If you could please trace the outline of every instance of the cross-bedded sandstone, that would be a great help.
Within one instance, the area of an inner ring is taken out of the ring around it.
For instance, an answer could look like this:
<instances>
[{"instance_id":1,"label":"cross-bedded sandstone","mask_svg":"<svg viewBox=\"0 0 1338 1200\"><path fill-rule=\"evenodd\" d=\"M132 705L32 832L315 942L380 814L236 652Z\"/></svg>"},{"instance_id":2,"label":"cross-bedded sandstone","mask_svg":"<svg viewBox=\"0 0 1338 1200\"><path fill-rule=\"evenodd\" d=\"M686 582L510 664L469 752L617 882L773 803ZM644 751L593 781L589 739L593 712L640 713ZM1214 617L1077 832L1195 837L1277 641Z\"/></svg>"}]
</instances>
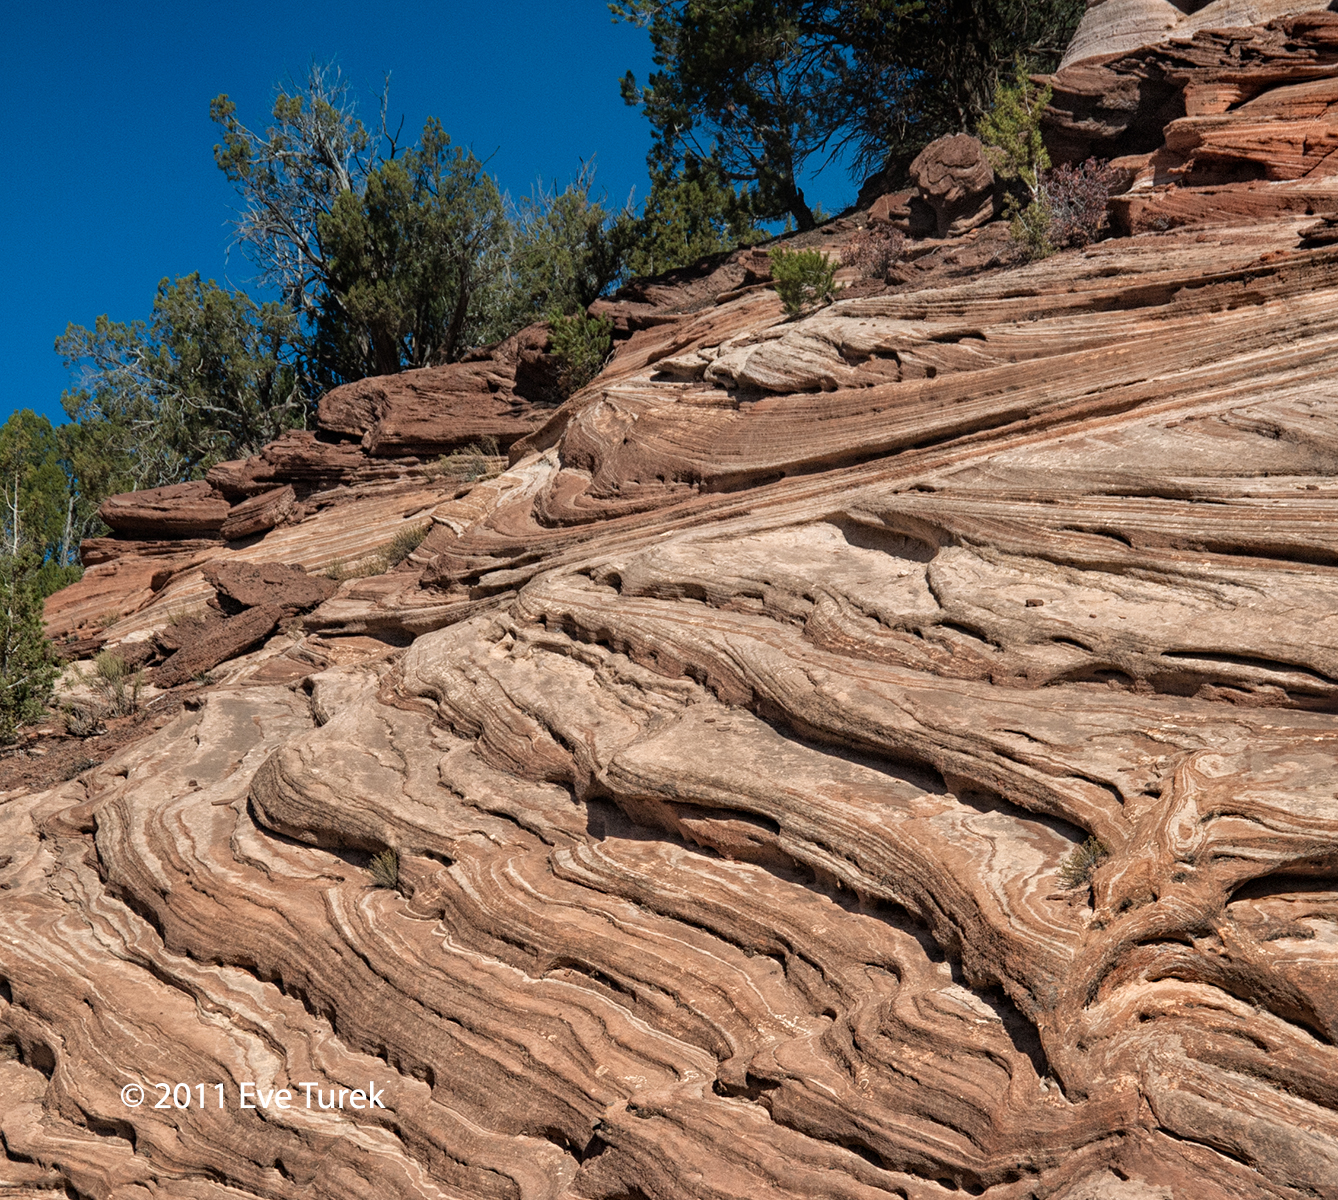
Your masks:
<instances>
[{"instance_id":1,"label":"cross-bedded sandstone","mask_svg":"<svg viewBox=\"0 0 1338 1200\"><path fill-rule=\"evenodd\" d=\"M1196 1200L1338 1196L1338 483L1338 254L1303 212L1212 213L1198 189L1196 225L1107 241L1028 266L978 262L969 280L941 281L980 241L946 241L892 285L786 321L752 254L605 303L622 337L604 374L513 445L510 469L470 485L430 478L419 463L309 438L214 475L232 504L290 486L304 508L242 547L143 532L87 575L81 606L117 602L124 616L102 636L190 640L166 618L219 581L244 609L263 564L324 565L429 517L433 529L400 569L350 581L153 734L53 790L0 795L0 1180L22 1195L53 1187L100 1198L384 1196L642 1200L653 1198ZM384 1085L386 1109L126 1109L119 1089L142 1080L358 1089ZM389 847L399 852L399 890L374 887L369 860Z\"/></svg>"}]
</instances>

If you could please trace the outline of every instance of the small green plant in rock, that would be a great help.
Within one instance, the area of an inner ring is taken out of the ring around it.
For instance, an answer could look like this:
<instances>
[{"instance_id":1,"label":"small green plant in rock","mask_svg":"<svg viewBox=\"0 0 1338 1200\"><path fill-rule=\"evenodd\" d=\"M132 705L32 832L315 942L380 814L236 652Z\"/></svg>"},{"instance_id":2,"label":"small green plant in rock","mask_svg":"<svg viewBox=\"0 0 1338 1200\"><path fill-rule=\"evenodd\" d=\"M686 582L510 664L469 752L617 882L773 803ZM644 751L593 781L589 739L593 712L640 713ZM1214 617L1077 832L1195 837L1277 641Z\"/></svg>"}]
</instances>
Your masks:
<instances>
[{"instance_id":1,"label":"small green plant in rock","mask_svg":"<svg viewBox=\"0 0 1338 1200\"><path fill-rule=\"evenodd\" d=\"M835 294L835 264L820 250L790 250L775 248L769 252L773 282L787 313L792 316L798 315L807 305L829 301Z\"/></svg>"},{"instance_id":2,"label":"small green plant in rock","mask_svg":"<svg viewBox=\"0 0 1338 1200\"><path fill-rule=\"evenodd\" d=\"M407 559L420 545L432 528L431 522L415 527L410 527L400 530L382 552L388 570Z\"/></svg>"},{"instance_id":3,"label":"small green plant in rock","mask_svg":"<svg viewBox=\"0 0 1338 1200\"><path fill-rule=\"evenodd\" d=\"M1059 871L1059 879L1062 886L1067 889L1075 889L1087 885L1098 865L1108 856L1109 852L1104 844L1093 835L1071 851L1062 862Z\"/></svg>"},{"instance_id":4,"label":"small green plant in rock","mask_svg":"<svg viewBox=\"0 0 1338 1200\"><path fill-rule=\"evenodd\" d=\"M566 316L556 312L549 315L550 326L549 349L559 362L560 389L564 398L574 394L593 380L602 368L611 351L613 323L609 318L598 316L592 317L582 313Z\"/></svg>"},{"instance_id":5,"label":"small green plant in rock","mask_svg":"<svg viewBox=\"0 0 1338 1200\"><path fill-rule=\"evenodd\" d=\"M1053 93L1050 85L1039 86L1031 80L1021 58L1015 60L1012 83L1001 78L997 84L992 109L981 121L978 131L986 155L998 177L1013 185L1014 191L1007 197L1005 212L1010 218L1010 234L1033 260L1045 257L1054 251L1050 235L1053 214L1045 193L1043 173L1052 165L1041 134L1041 120Z\"/></svg>"},{"instance_id":6,"label":"small green plant in rock","mask_svg":"<svg viewBox=\"0 0 1338 1200\"><path fill-rule=\"evenodd\" d=\"M1009 231L1011 239L1026 252L1028 259L1035 261L1048 257L1056 250L1051 237L1051 232L1054 221L1050 206L1043 197L1022 207L1013 202Z\"/></svg>"},{"instance_id":7,"label":"small green plant in rock","mask_svg":"<svg viewBox=\"0 0 1338 1200\"><path fill-rule=\"evenodd\" d=\"M68 762L62 775L66 781L72 780L82 773L99 765L99 759L84 756L78 756Z\"/></svg>"},{"instance_id":8,"label":"small green plant in rock","mask_svg":"<svg viewBox=\"0 0 1338 1200\"><path fill-rule=\"evenodd\" d=\"M495 460L502 455L495 437L489 436L479 441L441 456L433 467L428 468L431 477L443 477L451 480L469 483L488 478L496 473Z\"/></svg>"},{"instance_id":9,"label":"small green plant in rock","mask_svg":"<svg viewBox=\"0 0 1338 1200\"><path fill-rule=\"evenodd\" d=\"M399 891L400 884L399 875L399 854L392 848L387 848L372 857L368 868L375 886Z\"/></svg>"},{"instance_id":10,"label":"small green plant in rock","mask_svg":"<svg viewBox=\"0 0 1338 1200\"><path fill-rule=\"evenodd\" d=\"M62 719L68 734L73 737L84 738L94 736L103 731L102 719L105 714L103 709L96 705L75 705L66 705L62 711Z\"/></svg>"},{"instance_id":11,"label":"small green plant in rock","mask_svg":"<svg viewBox=\"0 0 1338 1200\"><path fill-rule=\"evenodd\" d=\"M104 650L94 657L92 686L102 699L108 715L114 717L131 715L137 711L144 680L142 671L133 669L112 651Z\"/></svg>"}]
</instances>

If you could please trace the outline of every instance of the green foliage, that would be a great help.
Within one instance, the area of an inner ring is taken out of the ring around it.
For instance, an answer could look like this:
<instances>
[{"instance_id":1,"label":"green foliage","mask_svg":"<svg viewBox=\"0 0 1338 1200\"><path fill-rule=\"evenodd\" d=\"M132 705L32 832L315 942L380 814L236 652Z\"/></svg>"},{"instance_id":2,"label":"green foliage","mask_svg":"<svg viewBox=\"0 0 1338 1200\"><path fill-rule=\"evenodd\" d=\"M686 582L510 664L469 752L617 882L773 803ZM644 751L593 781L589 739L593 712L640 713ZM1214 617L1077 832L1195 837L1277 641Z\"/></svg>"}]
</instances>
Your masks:
<instances>
[{"instance_id":1,"label":"green foliage","mask_svg":"<svg viewBox=\"0 0 1338 1200\"><path fill-rule=\"evenodd\" d=\"M705 257L764 240L767 232L756 225L750 196L735 189L718 163L689 155L677 172L663 168L652 170L652 188L644 204L642 217L632 226L626 260L630 275L651 276L692 264Z\"/></svg>"},{"instance_id":2,"label":"green foliage","mask_svg":"<svg viewBox=\"0 0 1338 1200\"><path fill-rule=\"evenodd\" d=\"M254 453L286 429L303 426L311 406L295 361L296 317L289 308L274 302L258 305L242 292L225 289L194 274L159 283L149 322L118 323L99 316L93 329L71 324L55 345L70 370L80 370L80 384L61 398L68 415L81 426L73 446L74 469L85 492L100 499L113 492L151 487L201 476L213 463Z\"/></svg>"},{"instance_id":3,"label":"green foliage","mask_svg":"<svg viewBox=\"0 0 1338 1200\"><path fill-rule=\"evenodd\" d=\"M1097 838L1093 836L1070 852L1061 863L1059 877L1061 885L1067 889L1075 889L1087 885L1098 865L1108 856L1109 852L1105 845Z\"/></svg>"},{"instance_id":4,"label":"green foliage","mask_svg":"<svg viewBox=\"0 0 1338 1200\"><path fill-rule=\"evenodd\" d=\"M78 543L94 515L75 478L72 451L78 432L70 427L53 428L48 419L25 409L14 412L0 429L0 541L11 553L21 546L31 547L40 562L33 582L42 597L78 579L82 573L77 561Z\"/></svg>"},{"instance_id":5,"label":"green foliage","mask_svg":"<svg viewBox=\"0 0 1338 1200\"><path fill-rule=\"evenodd\" d=\"M455 361L470 349L500 339L556 308L565 315L582 310L622 275L633 219L630 213L611 214L591 195L595 170L588 164L562 192L540 186L512 207L471 151L453 145L438 121L429 118L418 145L403 149L386 129L386 93L382 94L380 136L365 128L336 69L316 65L301 85L291 83L276 96L272 123L262 134L242 125L228 96L217 97L210 109L225 138L214 150L217 163L240 192L244 206L235 227L239 241L260 270L260 281L279 288L305 335L298 342L308 373L320 389L363 377Z\"/></svg>"},{"instance_id":6,"label":"green foliage","mask_svg":"<svg viewBox=\"0 0 1338 1200\"><path fill-rule=\"evenodd\" d=\"M131 715L138 710L140 696L144 683L143 671L132 668L121 658L112 651L104 650L94 658L91 685L102 701L107 715L115 717Z\"/></svg>"},{"instance_id":7,"label":"green foliage","mask_svg":"<svg viewBox=\"0 0 1338 1200\"><path fill-rule=\"evenodd\" d=\"M588 162L561 193L538 182L531 194L512 207L507 262L509 293L502 322L509 332L557 311L565 316L580 312L625 274L627 250L636 237L635 222L630 210L610 214L600 201L593 199L594 165Z\"/></svg>"},{"instance_id":8,"label":"green foliage","mask_svg":"<svg viewBox=\"0 0 1338 1200\"><path fill-rule=\"evenodd\" d=\"M797 315L805 306L830 300L835 292L834 277L836 266L821 250L787 250L779 247L770 251L772 277L777 291L788 314Z\"/></svg>"},{"instance_id":9,"label":"green foliage","mask_svg":"<svg viewBox=\"0 0 1338 1200\"><path fill-rule=\"evenodd\" d=\"M650 32L656 69L644 87L629 72L622 82L623 99L642 108L653 128L652 166L668 170L689 154L719 162L729 182L750 184L756 213L765 220L790 215L801 231L816 223L796 181L812 160L844 155L856 175L883 168L899 179L918 149L937 136L970 129L988 110L999 75L1017 58L1044 70L1056 65L1084 9L1084 0L816 0L615 0L609 6L615 17L644 26Z\"/></svg>"},{"instance_id":10,"label":"green foliage","mask_svg":"<svg viewBox=\"0 0 1338 1200\"><path fill-rule=\"evenodd\" d=\"M1032 203L1042 200L1042 172L1050 167L1050 160L1042 138L1041 119L1052 95L1051 85L1040 86L1032 82L1022 60L1018 59L1014 64L1012 83L1005 83L1001 78L996 87L992 107L979 124L978 134L985 147L985 152L997 175L1006 180L1018 182L1024 187Z\"/></svg>"},{"instance_id":11,"label":"green foliage","mask_svg":"<svg viewBox=\"0 0 1338 1200\"><path fill-rule=\"evenodd\" d=\"M1047 257L1056 251L1050 233L1055 219L1047 199L1043 196L1023 206L1018 205L1014 198L1009 197L1011 214L1009 229L1012 240L1024 250L1028 258L1034 261Z\"/></svg>"},{"instance_id":12,"label":"green foliage","mask_svg":"<svg viewBox=\"0 0 1338 1200\"><path fill-rule=\"evenodd\" d=\"M612 345L612 321L604 316L591 317L581 312L567 317L555 312L550 315L551 324L549 346L560 365L560 383L563 396L570 396L593 380L607 359Z\"/></svg>"},{"instance_id":13,"label":"green foliage","mask_svg":"<svg viewBox=\"0 0 1338 1200\"><path fill-rule=\"evenodd\" d=\"M432 528L432 523L428 522L419 526L406 528L399 531L384 550L383 555L388 569L404 561L418 548Z\"/></svg>"},{"instance_id":14,"label":"green foliage","mask_svg":"<svg viewBox=\"0 0 1338 1200\"><path fill-rule=\"evenodd\" d=\"M388 848L372 856L368 869L376 887L396 890L400 890L399 863L399 854L392 848Z\"/></svg>"},{"instance_id":15,"label":"green foliage","mask_svg":"<svg viewBox=\"0 0 1338 1200\"><path fill-rule=\"evenodd\" d=\"M317 234L325 265L315 319L314 374L324 388L343 381L453 361L467 349L510 332L489 319L497 306L488 299L501 273L506 219L499 190L472 152L453 146L439 123L428 120L420 144L395 159L383 161L368 173L363 191L344 190L317 220Z\"/></svg>"},{"instance_id":16,"label":"green foliage","mask_svg":"<svg viewBox=\"0 0 1338 1200\"><path fill-rule=\"evenodd\" d=\"M347 83L333 66L313 63L304 81L276 89L271 124L262 135L237 120L236 106L226 94L211 101L210 116L222 128L223 142L214 146L215 162L239 191L243 204L235 225L237 238L260 271L260 283L277 288L288 307L309 323L313 321L328 283L328 255L319 238L319 219L331 215L338 198L349 191L360 195L378 160L373 138L357 117ZM382 96L383 133L386 95Z\"/></svg>"},{"instance_id":17,"label":"green foliage","mask_svg":"<svg viewBox=\"0 0 1338 1200\"><path fill-rule=\"evenodd\" d=\"M58 671L42 623L42 599L38 583L40 560L33 550L21 546L17 551L0 553L0 742L14 742L18 726L41 717L51 696Z\"/></svg>"}]
</instances>

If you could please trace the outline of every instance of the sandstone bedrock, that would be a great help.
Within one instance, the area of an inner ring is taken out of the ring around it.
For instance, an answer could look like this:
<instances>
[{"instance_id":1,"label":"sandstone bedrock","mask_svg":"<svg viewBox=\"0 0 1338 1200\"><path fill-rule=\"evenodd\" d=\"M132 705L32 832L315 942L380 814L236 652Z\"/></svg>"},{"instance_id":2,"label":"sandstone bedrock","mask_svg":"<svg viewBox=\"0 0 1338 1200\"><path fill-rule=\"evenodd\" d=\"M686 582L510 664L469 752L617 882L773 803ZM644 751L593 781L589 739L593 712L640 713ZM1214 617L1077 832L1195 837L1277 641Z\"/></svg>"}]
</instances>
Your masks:
<instances>
[{"instance_id":1,"label":"sandstone bedrock","mask_svg":"<svg viewBox=\"0 0 1338 1200\"><path fill-rule=\"evenodd\" d=\"M561 405L547 392L541 328L456 366L355 385L322 403L322 424L179 490L113 499L82 582L50 598L47 623L71 658L108 647L144 666L156 714L97 765L0 794L0 1195L107 1200L390 1197L519 1200L945 1200L1291 1200L1338 1196L1338 243L1338 161L1329 147L1338 101L1338 14L1217 2L1197 12L1110 0L1091 9L1057 82L1052 134L1085 154L1103 138L1126 157L1125 235L1026 264L999 221L916 240L884 279L842 268L836 302L787 319L758 250L727 256L598 301L617 329L616 354L597 380ZM795 239L837 253L869 219L905 220L905 194ZM378 886L370 867L397 851L396 887ZM394 565L385 548L407 532L425 537Z\"/></svg>"}]
</instances>

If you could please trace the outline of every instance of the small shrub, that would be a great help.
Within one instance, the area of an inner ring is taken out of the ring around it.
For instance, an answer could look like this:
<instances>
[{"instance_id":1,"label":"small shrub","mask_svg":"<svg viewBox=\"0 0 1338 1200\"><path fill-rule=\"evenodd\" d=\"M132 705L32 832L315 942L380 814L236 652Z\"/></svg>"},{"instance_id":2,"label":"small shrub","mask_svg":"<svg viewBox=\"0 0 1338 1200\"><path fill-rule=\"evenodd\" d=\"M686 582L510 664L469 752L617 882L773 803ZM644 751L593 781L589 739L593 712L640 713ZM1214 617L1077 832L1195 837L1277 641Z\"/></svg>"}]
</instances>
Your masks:
<instances>
[{"instance_id":1,"label":"small shrub","mask_svg":"<svg viewBox=\"0 0 1338 1200\"><path fill-rule=\"evenodd\" d=\"M1022 60L1014 61L1013 81L1009 83L1000 77L996 87L991 110L981 121L977 132L987 157L999 178L1019 183L1033 202L1041 200L1041 175L1051 164L1041 133L1042 116L1051 99L1052 89L1048 84L1042 87L1032 82Z\"/></svg>"},{"instance_id":2,"label":"small shrub","mask_svg":"<svg viewBox=\"0 0 1338 1200\"><path fill-rule=\"evenodd\" d=\"M337 557L328 564L324 572L325 577L338 583L347 577L347 571L345 561L342 557Z\"/></svg>"},{"instance_id":3,"label":"small shrub","mask_svg":"<svg viewBox=\"0 0 1338 1200\"><path fill-rule=\"evenodd\" d=\"M216 677L210 669L194 673L191 677L192 681L200 686L207 686L212 684L216 681Z\"/></svg>"},{"instance_id":4,"label":"small shrub","mask_svg":"<svg viewBox=\"0 0 1338 1200\"><path fill-rule=\"evenodd\" d=\"M432 528L432 522L420 526L406 528L399 531L394 538L382 552L386 565L386 570L404 561L418 548Z\"/></svg>"},{"instance_id":5,"label":"small shrub","mask_svg":"<svg viewBox=\"0 0 1338 1200\"><path fill-rule=\"evenodd\" d=\"M99 765L99 760L84 756L80 756L71 760L66 766L63 773L65 781L69 781L86 771Z\"/></svg>"},{"instance_id":6,"label":"small shrub","mask_svg":"<svg viewBox=\"0 0 1338 1200\"><path fill-rule=\"evenodd\" d=\"M1061 864L1059 872L1059 879L1062 886L1067 889L1075 889L1088 884L1094 871L1101 861L1110 854L1104 844L1093 835L1079 846L1075 847L1065 858Z\"/></svg>"},{"instance_id":7,"label":"small shrub","mask_svg":"<svg viewBox=\"0 0 1338 1200\"><path fill-rule=\"evenodd\" d=\"M890 225L875 224L858 231L850 240L842 255L843 264L856 267L865 278L884 278L892 264L900 258L903 252L905 239L901 233Z\"/></svg>"},{"instance_id":8,"label":"small shrub","mask_svg":"<svg viewBox=\"0 0 1338 1200\"><path fill-rule=\"evenodd\" d=\"M99 705L66 705L61 712L62 720L68 734L73 737L84 738L94 736L103 731L102 719L105 714Z\"/></svg>"},{"instance_id":9,"label":"small shrub","mask_svg":"<svg viewBox=\"0 0 1338 1200\"><path fill-rule=\"evenodd\" d=\"M1052 254L1055 248L1050 235L1052 220L1050 208L1044 199L1034 200L1024 207L1019 206L1011 196L1008 210L1011 214L1009 230L1011 239L1026 251L1029 260L1040 260Z\"/></svg>"},{"instance_id":10,"label":"small shrub","mask_svg":"<svg viewBox=\"0 0 1338 1200\"><path fill-rule=\"evenodd\" d=\"M1045 171L1041 177L1040 194L1025 207L1020 207L1015 197L1009 197L1010 235L1032 260L1044 258L1060 249L1070 247L1082 248L1097 240L1103 229L1115 173L1106 163L1091 158L1077 167L1063 166Z\"/></svg>"},{"instance_id":11,"label":"small shrub","mask_svg":"<svg viewBox=\"0 0 1338 1200\"><path fill-rule=\"evenodd\" d=\"M1085 247L1098 239L1106 220L1108 205L1116 173L1106 162L1091 158L1077 166L1063 165L1046 172L1043 178L1044 195L1050 218L1049 240L1056 247Z\"/></svg>"},{"instance_id":12,"label":"small shrub","mask_svg":"<svg viewBox=\"0 0 1338 1200\"><path fill-rule=\"evenodd\" d=\"M108 715L114 717L131 715L137 711L144 680L142 670L132 670L117 654L105 649L94 658L92 686L102 698Z\"/></svg>"},{"instance_id":13,"label":"small shrub","mask_svg":"<svg viewBox=\"0 0 1338 1200\"><path fill-rule=\"evenodd\" d=\"M494 475L494 460L501 456L496 439L490 436L443 456L429 469L429 475L471 483Z\"/></svg>"},{"instance_id":14,"label":"small shrub","mask_svg":"<svg viewBox=\"0 0 1338 1200\"><path fill-rule=\"evenodd\" d=\"M560 391L564 398L574 394L593 380L601 370L611 351L613 325L611 319L602 316L592 317L583 313L567 316L554 312L549 317L550 324L549 349L558 361Z\"/></svg>"},{"instance_id":15,"label":"small shrub","mask_svg":"<svg viewBox=\"0 0 1338 1200\"><path fill-rule=\"evenodd\" d=\"M120 618L120 613L115 610L110 610L100 615L96 618L94 623L97 628L102 629L108 628L116 623Z\"/></svg>"},{"instance_id":16,"label":"small shrub","mask_svg":"<svg viewBox=\"0 0 1338 1200\"><path fill-rule=\"evenodd\" d=\"M773 281L787 313L792 316L798 315L806 305L830 300L835 292L835 266L821 250L788 250L778 247L769 252Z\"/></svg>"},{"instance_id":17,"label":"small shrub","mask_svg":"<svg viewBox=\"0 0 1338 1200\"><path fill-rule=\"evenodd\" d=\"M368 868L375 886L399 891L399 854L392 848L388 848L372 857Z\"/></svg>"}]
</instances>

